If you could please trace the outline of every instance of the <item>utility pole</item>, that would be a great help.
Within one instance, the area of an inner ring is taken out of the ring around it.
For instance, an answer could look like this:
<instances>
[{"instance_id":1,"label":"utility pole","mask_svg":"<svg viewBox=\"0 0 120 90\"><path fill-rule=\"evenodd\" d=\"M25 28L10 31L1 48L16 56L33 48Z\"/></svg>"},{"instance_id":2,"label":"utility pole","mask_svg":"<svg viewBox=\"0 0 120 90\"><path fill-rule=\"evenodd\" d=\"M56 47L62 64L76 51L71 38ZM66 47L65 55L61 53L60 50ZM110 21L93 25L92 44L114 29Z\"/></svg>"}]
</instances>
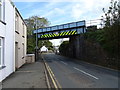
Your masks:
<instances>
[{"instance_id":1,"label":"utility pole","mask_svg":"<svg viewBox=\"0 0 120 90\"><path fill-rule=\"evenodd\" d=\"M37 19L36 17L35 23L37 32L36 33L36 41L35 54L35 61L37 61L38 57L38 36L37 23Z\"/></svg>"}]
</instances>

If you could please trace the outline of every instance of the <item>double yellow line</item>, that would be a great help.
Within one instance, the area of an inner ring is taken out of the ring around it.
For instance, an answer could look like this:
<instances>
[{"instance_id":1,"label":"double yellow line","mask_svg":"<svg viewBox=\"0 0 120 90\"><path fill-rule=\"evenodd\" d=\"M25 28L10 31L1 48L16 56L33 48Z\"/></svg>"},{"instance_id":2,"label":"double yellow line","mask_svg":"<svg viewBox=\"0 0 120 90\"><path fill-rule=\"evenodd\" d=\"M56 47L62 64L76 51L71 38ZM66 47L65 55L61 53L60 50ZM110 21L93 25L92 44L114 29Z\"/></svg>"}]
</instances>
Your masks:
<instances>
[{"instance_id":1,"label":"double yellow line","mask_svg":"<svg viewBox=\"0 0 120 90\"><path fill-rule=\"evenodd\" d=\"M54 88L57 90L62 90L62 87L61 86L55 77L55 76L51 69L44 59L43 57L42 57L46 70L48 73L47 77L48 75L50 78L54 87L50 86L50 81L49 83L50 80L47 80L48 86L49 89Z\"/></svg>"}]
</instances>

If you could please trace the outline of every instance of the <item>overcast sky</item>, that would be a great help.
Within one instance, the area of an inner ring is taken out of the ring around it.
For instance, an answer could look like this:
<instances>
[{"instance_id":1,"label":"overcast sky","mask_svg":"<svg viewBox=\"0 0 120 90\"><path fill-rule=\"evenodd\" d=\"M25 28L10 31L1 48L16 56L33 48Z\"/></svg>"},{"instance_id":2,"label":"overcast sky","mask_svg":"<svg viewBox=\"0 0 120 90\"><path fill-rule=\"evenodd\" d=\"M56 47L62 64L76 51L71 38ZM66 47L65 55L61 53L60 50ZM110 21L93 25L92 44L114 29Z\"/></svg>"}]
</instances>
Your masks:
<instances>
[{"instance_id":1,"label":"overcast sky","mask_svg":"<svg viewBox=\"0 0 120 90\"><path fill-rule=\"evenodd\" d=\"M16 6L20 12L24 19L28 18L34 15L39 15L37 16L45 17L50 21L52 26L54 25L65 24L65 23L79 21L84 20L88 21L89 20L100 19L103 13L102 8L106 8L107 9L110 4L110 1L112 0L13 0ZM56 45L60 45L58 44L62 41L60 40L52 40L52 42Z\"/></svg>"}]
</instances>

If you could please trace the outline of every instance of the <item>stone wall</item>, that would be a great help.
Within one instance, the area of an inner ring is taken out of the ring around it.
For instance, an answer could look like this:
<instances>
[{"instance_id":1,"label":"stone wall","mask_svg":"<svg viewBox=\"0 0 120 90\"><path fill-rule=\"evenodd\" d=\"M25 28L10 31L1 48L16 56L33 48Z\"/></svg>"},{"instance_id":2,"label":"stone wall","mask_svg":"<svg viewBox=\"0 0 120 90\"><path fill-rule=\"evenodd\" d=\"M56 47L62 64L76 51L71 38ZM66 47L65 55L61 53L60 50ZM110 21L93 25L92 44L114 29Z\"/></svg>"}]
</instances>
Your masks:
<instances>
[{"instance_id":1,"label":"stone wall","mask_svg":"<svg viewBox=\"0 0 120 90\"><path fill-rule=\"evenodd\" d=\"M85 40L83 36L82 35L80 36L76 36L70 37L69 46L66 50L65 52L68 54L64 55L72 58L76 58L83 61L87 61L87 62L96 64L108 67L115 68L115 69L119 67L117 67L118 63L117 60L114 58L107 57L109 56L107 54L98 43L95 43Z\"/></svg>"}]
</instances>

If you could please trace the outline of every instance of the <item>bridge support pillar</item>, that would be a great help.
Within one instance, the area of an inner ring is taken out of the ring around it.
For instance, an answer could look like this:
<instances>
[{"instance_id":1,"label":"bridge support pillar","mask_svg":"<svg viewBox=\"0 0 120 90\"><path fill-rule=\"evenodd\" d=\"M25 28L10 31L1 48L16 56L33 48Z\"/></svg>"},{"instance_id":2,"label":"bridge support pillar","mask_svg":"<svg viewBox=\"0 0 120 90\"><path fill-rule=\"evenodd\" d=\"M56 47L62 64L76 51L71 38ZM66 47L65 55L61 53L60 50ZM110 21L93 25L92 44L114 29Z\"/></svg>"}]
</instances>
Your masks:
<instances>
[{"instance_id":1,"label":"bridge support pillar","mask_svg":"<svg viewBox=\"0 0 120 90\"><path fill-rule=\"evenodd\" d=\"M74 58L83 59L84 55L83 56L84 48L84 37L81 35L76 36L70 37L70 45L69 49L70 55L68 55Z\"/></svg>"}]
</instances>

